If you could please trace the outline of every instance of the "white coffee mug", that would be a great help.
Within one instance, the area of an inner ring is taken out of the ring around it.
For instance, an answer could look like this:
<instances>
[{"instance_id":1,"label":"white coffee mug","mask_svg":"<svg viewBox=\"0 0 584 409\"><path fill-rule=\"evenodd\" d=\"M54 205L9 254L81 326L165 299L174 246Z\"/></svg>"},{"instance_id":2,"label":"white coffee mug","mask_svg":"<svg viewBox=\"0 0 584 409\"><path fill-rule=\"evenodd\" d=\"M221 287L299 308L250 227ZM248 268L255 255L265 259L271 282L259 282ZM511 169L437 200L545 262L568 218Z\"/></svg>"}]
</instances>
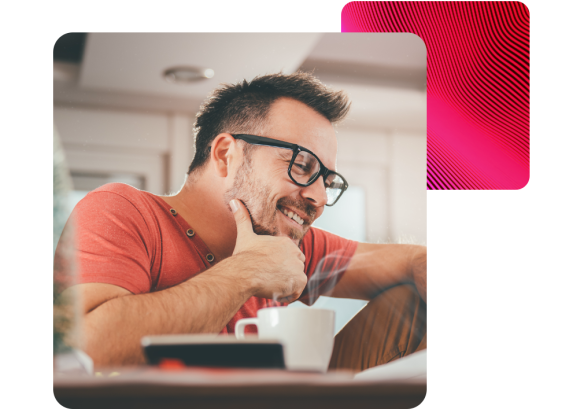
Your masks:
<instances>
[{"instance_id":1,"label":"white coffee mug","mask_svg":"<svg viewBox=\"0 0 584 409\"><path fill-rule=\"evenodd\" d=\"M235 327L235 334L238 339L245 338L244 329L246 325L255 324L258 328L258 335L260 339L275 339L283 344L286 368L292 370L302 370L323 372L327 371L332 353L334 341L334 330L335 314L332 310L305 308L270 307L258 310L258 318L245 318L238 321Z\"/></svg>"}]
</instances>

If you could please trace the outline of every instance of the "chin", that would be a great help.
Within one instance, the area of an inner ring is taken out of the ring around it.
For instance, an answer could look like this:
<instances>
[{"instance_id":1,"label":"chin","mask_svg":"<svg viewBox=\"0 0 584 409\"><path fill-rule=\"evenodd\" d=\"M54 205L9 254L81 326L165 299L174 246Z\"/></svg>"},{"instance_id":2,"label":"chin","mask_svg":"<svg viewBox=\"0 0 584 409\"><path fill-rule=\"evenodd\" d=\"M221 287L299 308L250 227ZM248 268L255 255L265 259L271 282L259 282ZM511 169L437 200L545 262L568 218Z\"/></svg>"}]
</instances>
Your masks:
<instances>
[{"instance_id":1,"label":"chin","mask_svg":"<svg viewBox=\"0 0 584 409\"><path fill-rule=\"evenodd\" d=\"M297 230L297 229L289 231L289 232L286 236L290 238L293 242L299 245L308 230L308 228L305 230Z\"/></svg>"}]
</instances>

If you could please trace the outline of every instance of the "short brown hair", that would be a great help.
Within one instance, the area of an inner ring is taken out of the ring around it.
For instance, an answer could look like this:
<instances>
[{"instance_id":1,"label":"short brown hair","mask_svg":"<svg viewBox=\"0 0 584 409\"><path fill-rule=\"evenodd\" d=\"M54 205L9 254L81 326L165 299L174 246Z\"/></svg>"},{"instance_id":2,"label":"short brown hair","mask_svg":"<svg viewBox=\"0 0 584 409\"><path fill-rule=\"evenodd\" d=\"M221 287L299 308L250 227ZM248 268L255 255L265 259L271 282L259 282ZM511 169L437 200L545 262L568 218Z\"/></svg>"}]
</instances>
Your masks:
<instances>
[{"instance_id":1,"label":"short brown hair","mask_svg":"<svg viewBox=\"0 0 584 409\"><path fill-rule=\"evenodd\" d=\"M217 135L223 132L236 133L252 133L262 126L267 118L270 106L279 98L288 97L303 103L322 115L333 124L343 119L348 112L350 105L348 98L343 91L332 91L311 74L302 72L287 75L279 73L255 77L251 82L244 80L240 83L225 85L216 89L202 105L194 123L193 130L195 138L195 155L188 171L189 175L195 170L202 167L209 157L209 148Z\"/></svg>"}]
</instances>

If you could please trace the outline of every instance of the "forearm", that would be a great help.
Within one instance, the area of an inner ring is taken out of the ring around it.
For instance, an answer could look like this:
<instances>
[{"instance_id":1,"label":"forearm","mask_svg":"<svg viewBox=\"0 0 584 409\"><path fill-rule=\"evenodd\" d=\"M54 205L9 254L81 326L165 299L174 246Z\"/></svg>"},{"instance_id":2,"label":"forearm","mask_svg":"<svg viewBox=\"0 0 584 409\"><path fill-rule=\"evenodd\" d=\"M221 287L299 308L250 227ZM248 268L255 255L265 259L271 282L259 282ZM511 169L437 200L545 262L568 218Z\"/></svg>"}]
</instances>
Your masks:
<instances>
[{"instance_id":1,"label":"forearm","mask_svg":"<svg viewBox=\"0 0 584 409\"><path fill-rule=\"evenodd\" d=\"M392 286L403 283L421 284L423 279L424 293L417 289L425 300L426 252L426 246L398 244L376 244L360 243L358 248L345 273L330 295L334 297L371 300L379 293Z\"/></svg>"},{"instance_id":2,"label":"forearm","mask_svg":"<svg viewBox=\"0 0 584 409\"><path fill-rule=\"evenodd\" d=\"M245 272L249 263L244 255L224 260L212 268L176 286L153 293L123 296L106 302L87 314L84 319L85 349L97 366L140 363L144 360L139 341L145 335L192 333L218 333L253 294L254 289Z\"/></svg>"}]
</instances>

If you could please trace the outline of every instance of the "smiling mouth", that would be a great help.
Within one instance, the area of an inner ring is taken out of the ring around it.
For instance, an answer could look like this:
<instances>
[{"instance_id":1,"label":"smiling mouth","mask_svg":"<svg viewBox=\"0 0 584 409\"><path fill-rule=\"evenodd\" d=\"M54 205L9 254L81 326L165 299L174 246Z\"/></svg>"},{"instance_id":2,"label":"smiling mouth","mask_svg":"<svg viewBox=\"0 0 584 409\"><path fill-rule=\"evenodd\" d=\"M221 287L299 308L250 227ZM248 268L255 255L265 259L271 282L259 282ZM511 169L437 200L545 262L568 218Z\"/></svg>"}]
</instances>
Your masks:
<instances>
[{"instance_id":1,"label":"smiling mouth","mask_svg":"<svg viewBox=\"0 0 584 409\"><path fill-rule=\"evenodd\" d=\"M287 217L292 220L298 224L302 226L303 225L305 221L299 215L292 211L279 207L278 206L278 210Z\"/></svg>"}]
</instances>

